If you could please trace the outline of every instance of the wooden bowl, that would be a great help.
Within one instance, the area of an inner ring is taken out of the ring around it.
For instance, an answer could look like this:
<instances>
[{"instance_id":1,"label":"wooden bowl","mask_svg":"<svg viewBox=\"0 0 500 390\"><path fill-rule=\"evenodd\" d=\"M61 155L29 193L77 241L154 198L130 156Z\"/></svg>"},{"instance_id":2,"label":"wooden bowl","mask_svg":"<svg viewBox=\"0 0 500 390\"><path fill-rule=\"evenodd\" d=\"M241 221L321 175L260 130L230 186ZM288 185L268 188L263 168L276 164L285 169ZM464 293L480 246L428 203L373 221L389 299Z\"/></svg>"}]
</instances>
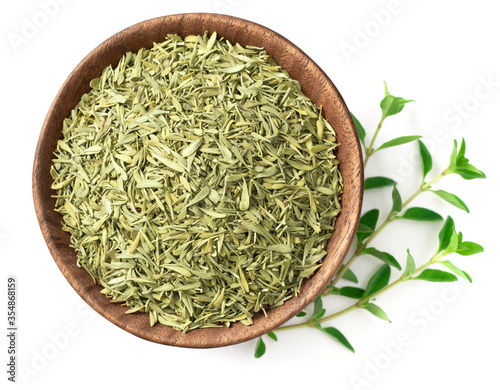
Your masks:
<instances>
[{"instance_id":1,"label":"wooden bowl","mask_svg":"<svg viewBox=\"0 0 500 390\"><path fill-rule=\"evenodd\" d=\"M118 326L135 335L154 342L183 347L203 348L225 346L246 341L267 333L293 317L318 296L334 275L347 253L355 235L362 205L363 181L363 166L359 140L348 110L340 94L330 79L305 53L285 38L266 27L241 19L224 15L196 13L160 17L136 24L116 34L101 44L82 60L65 81L50 108L40 133L34 160L33 179L33 195L36 212L45 241L58 267L74 289L97 312ZM126 308L120 304L114 303L100 292L101 287L95 284L88 273L76 265L76 253L70 246L70 235L62 230L62 216L55 210L55 191L51 189L52 178L49 173L57 141L62 138L62 123L79 101L82 95L90 90L89 81L99 76L104 68L109 65L116 66L121 57L128 51L136 52L141 48L151 48L154 42L162 42L168 33L176 33L182 36L201 35L206 31L215 32L234 43L263 47L295 79L302 85L304 93L323 109L324 116L336 130L339 146L337 151L344 187L341 203L342 209L337 221L335 231L327 246L327 254L322 265L314 275L303 283L300 294L289 300L282 306L267 311L267 317L260 313L254 315L254 325L248 326L238 323L225 327L193 330L185 334L163 325L150 326L148 314L143 313L125 314Z\"/></svg>"}]
</instances>

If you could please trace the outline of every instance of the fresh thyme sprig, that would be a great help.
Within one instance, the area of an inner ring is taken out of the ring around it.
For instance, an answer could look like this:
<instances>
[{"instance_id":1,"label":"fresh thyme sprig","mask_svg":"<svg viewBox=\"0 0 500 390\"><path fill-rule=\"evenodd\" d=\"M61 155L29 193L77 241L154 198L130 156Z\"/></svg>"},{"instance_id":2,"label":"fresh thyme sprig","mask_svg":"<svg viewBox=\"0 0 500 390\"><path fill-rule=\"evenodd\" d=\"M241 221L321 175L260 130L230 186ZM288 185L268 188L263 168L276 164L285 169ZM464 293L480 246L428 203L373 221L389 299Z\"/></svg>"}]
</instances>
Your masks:
<instances>
[{"instance_id":1,"label":"fresh thyme sprig","mask_svg":"<svg viewBox=\"0 0 500 390\"><path fill-rule=\"evenodd\" d=\"M366 147L366 131L356 117L352 115L365 155L364 162L365 169L371 156L381 150L417 140L422 168L422 177L420 186L403 202L395 180L383 176L369 177L365 179L365 191L392 186L392 208L384 220L379 224L380 210L375 208L364 213L360 220L354 253L342 266L324 291L312 304L312 312L308 315L309 310L299 313L296 317L309 317L304 321L297 324L282 326L267 334L274 341L278 340L275 332L310 327L320 330L354 352L354 348L343 334L335 327L322 325L356 309L364 309L379 318L390 322L388 316L373 300L402 283L414 280L422 280L432 282L454 282L460 277L472 282L471 277L444 257L454 254L468 256L483 252L482 246L472 241L464 241L461 232L457 233L453 219L447 216L439 233L439 244L435 253L428 261L417 267L409 249L404 270L394 256L370 246L373 240L390 224L398 220L411 220L421 222L443 222L442 216L434 211L421 207L408 207L417 197L426 192L433 193L445 201L462 210L469 212L468 206L456 195L441 189L433 189L433 185L447 175L456 174L467 180L486 178L485 174L470 163L465 156L466 148L465 139L461 140L460 149L455 139L448 167L435 177L426 181L427 176L433 165L432 157L424 143L419 140L420 136L403 136L384 143L378 147L373 146L386 118L400 113L406 104L413 101L391 95L385 82L385 95L380 104L382 115L369 145ZM358 279L350 267L361 255L370 255L384 263L370 278L365 288L354 286L337 287L337 283L342 279L358 284ZM322 298L329 295L338 295L353 299L354 303L337 312L327 315ZM265 354L266 348L263 338L259 337L256 345L254 357L258 358ZM401 272L400 277L389 284L392 267ZM434 265L445 267L447 271L430 267Z\"/></svg>"}]
</instances>

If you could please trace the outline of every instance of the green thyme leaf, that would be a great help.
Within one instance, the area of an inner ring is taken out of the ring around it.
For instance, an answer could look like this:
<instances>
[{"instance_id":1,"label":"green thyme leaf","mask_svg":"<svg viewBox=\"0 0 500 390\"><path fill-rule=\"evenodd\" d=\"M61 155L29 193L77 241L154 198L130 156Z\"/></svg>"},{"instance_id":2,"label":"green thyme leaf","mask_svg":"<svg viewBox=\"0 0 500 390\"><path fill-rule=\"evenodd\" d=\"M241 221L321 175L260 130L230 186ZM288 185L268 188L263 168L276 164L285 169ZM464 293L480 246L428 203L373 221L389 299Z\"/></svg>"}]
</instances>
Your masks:
<instances>
[{"instance_id":1,"label":"green thyme leaf","mask_svg":"<svg viewBox=\"0 0 500 390\"><path fill-rule=\"evenodd\" d=\"M366 178L365 181L364 187L365 191L367 190L376 189L393 186L397 184L395 181L389 178L380 176L376 176L378 177L374 177Z\"/></svg>"},{"instance_id":2,"label":"green thyme leaf","mask_svg":"<svg viewBox=\"0 0 500 390\"><path fill-rule=\"evenodd\" d=\"M350 286L346 286L341 288L340 288L337 293L338 295L350 298L356 299L360 299L363 295L365 291L366 290L364 290L360 288Z\"/></svg>"},{"instance_id":3,"label":"green thyme leaf","mask_svg":"<svg viewBox=\"0 0 500 390\"><path fill-rule=\"evenodd\" d=\"M414 101L412 100L407 100L400 97L396 97L390 94L388 90L387 84L384 80L384 89L385 95L383 99L380 104L382 111L382 121L389 116L395 115L400 112L401 112L404 107L407 103Z\"/></svg>"},{"instance_id":4,"label":"green thyme leaf","mask_svg":"<svg viewBox=\"0 0 500 390\"><path fill-rule=\"evenodd\" d=\"M392 203L393 201L391 212L392 215L396 214L400 212L402 208L402 201L401 196L396 186L396 184L393 188L392 195Z\"/></svg>"},{"instance_id":5,"label":"green thyme leaf","mask_svg":"<svg viewBox=\"0 0 500 390\"><path fill-rule=\"evenodd\" d=\"M359 121L354 115L355 114L350 113L352 118L357 132L361 142L363 146L365 146L365 142L366 132L365 130Z\"/></svg>"},{"instance_id":6,"label":"green thyme leaf","mask_svg":"<svg viewBox=\"0 0 500 390\"><path fill-rule=\"evenodd\" d=\"M432 282L454 282L458 280L455 275L448 272L435 269L425 269L417 276L410 279L413 280L422 280Z\"/></svg>"},{"instance_id":7,"label":"green thyme leaf","mask_svg":"<svg viewBox=\"0 0 500 390\"><path fill-rule=\"evenodd\" d=\"M481 171L472 165L470 164L465 164L461 167L458 167L454 169L453 173L455 173L459 175L464 179L469 180L478 179L482 179L486 178L486 175Z\"/></svg>"},{"instance_id":8,"label":"green thyme leaf","mask_svg":"<svg viewBox=\"0 0 500 390\"><path fill-rule=\"evenodd\" d=\"M467 180L486 178L486 175L482 172L478 170L476 168L469 164L467 168L456 168L453 172L459 175L463 178Z\"/></svg>"},{"instance_id":9,"label":"green thyme leaf","mask_svg":"<svg viewBox=\"0 0 500 390\"><path fill-rule=\"evenodd\" d=\"M409 249L407 249L407 257L406 264L404 272L404 276L406 276L406 277L411 275L416 272L416 267L414 259L412 255L411 254Z\"/></svg>"},{"instance_id":10,"label":"green thyme leaf","mask_svg":"<svg viewBox=\"0 0 500 390\"><path fill-rule=\"evenodd\" d=\"M457 251L459 242L459 235L456 233L458 232L453 232L453 233L450 238L450 243L449 243L447 248L446 249L443 253L443 255L454 253Z\"/></svg>"},{"instance_id":11,"label":"green thyme leaf","mask_svg":"<svg viewBox=\"0 0 500 390\"><path fill-rule=\"evenodd\" d=\"M276 342L278 341L278 339L277 335L273 332L268 332L267 334L270 338Z\"/></svg>"},{"instance_id":12,"label":"green thyme leaf","mask_svg":"<svg viewBox=\"0 0 500 390\"><path fill-rule=\"evenodd\" d=\"M386 313L377 305L371 302L365 303L362 307L377 317L381 319L386 321L391 322L388 317Z\"/></svg>"},{"instance_id":13,"label":"green thyme leaf","mask_svg":"<svg viewBox=\"0 0 500 390\"><path fill-rule=\"evenodd\" d=\"M378 148L375 150L378 151L391 147L397 146L411 142L420 138L422 137L420 136L401 136L384 143Z\"/></svg>"},{"instance_id":14,"label":"green thyme leaf","mask_svg":"<svg viewBox=\"0 0 500 390\"><path fill-rule=\"evenodd\" d=\"M326 327L316 326L316 328L327 334L348 349L353 352L355 352L354 348L352 346L348 341L344 335L337 329L333 327Z\"/></svg>"},{"instance_id":15,"label":"green thyme leaf","mask_svg":"<svg viewBox=\"0 0 500 390\"><path fill-rule=\"evenodd\" d=\"M380 106L382 109L382 119L383 121L386 117L394 115L402 111L405 105L410 102L413 102L413 100L404 99L400 97L396 97L390 94L388 90L387 84L384 80L384 94L385 96L383 100L381 101Z\"/></svg>"},{"instance_id":16,"label":"green thyme leaf","mask_svg":"<svg viewBox=\"0 0 500 390\"><path fill-rule=\"evenodd\" d=\"M469 209L465 203L457 196L451 193L447 192L443 190L429 190L432 192L442 198L442 199L458 208L463 210L469 213Z\"/></svg>"},{"instance_id":17,"label":"green thyme leaf","mask_svg":"<svg viewBox=\"0 0 500 390\"><path fill-rule=\"evenodd\" d=\"M413 207L407 209L402 216L396 218L399 219L403 219L416 221L433 222L437 222L443 220L442 216L435 212L426 208L418 207Z\"/></svg>"},{"instance_id":18,"label":"green thyme leaf","mask_svg":"<svg viewBox=\"0 0 500 390\"><path fill-rule=\"evenodd\" d=\"M393 256L386 252L382 252L374 248L366 248L360 252L360 256L362 254L367 254L375 257L381 260L385 263L396 268L396 269L401 270L401 266Z\"/></svg>"},{"instance_id":19,"label":"green thyme leaf","mask_svg":"<svg viewBox=\"0 0 500 390\"><path fill-rule=\"evenodd\" d=\"M463 256L468 256L483 252L484 251L483 247L479 244L469 241L465 241L459 243L456 251L454 252L456 253Z\"/></svg>"},{"instance_id":20,"label":"green thyme leaf","mask_svg":"<svg viewBox=\"0 0 500 390\"><path fill-rule=\"evenodd\" d=\"M388 87L386 82L384 79L384 97L390 96L391 95L388 89Z\"/></svg>"},{"instance_id":21,"label":"green thyme leaf","mask_svg":"<svg viewBox=\"0 0 500 390\"><path fill-rule=\"evenodd\" d=\"M460 269L453 264L448 260L443 260L445 261L439 261L439 262L450 270L456 275L465 279L472 283L472 280L470 276L464 271Z\"/></svg>"},{"instance_id":22,"label":"green thyme leaf","mask_svg":"<svg viewBox=\"0 0 500 390\"><path fill-rule=\"evenodd\" d=\"M459 240L460 237L454 229L450 238L449 243L447 247L443 253L443 255L452 254L450 253L455 253L458 248Z\"/></svg>"},{"instance_id":23,"label":"green thyme leaf","mask_svg":"<svg viewBox=\"0 0 500 390\"><path fill-rule=\"evenodd\" d=\"M418 143L421 160L422 168L422 180L424 181L426 176L431 170L433 165L432 158L427 148L424 143L420 140L418 140Z\"/></svg>"},{"instance_id":24,"label":"green thyme leaf","mask_svg":"<svg viewBox=\"0 0 500 390\"><path fill-rule=\"evenodd\" d=\"M374 232L375 231L368 226L362 224L358 224L357 233L361 234L362 233L366 233L370 234Z\"/></svg>"},{"instance_id":25,"label":"green thyme leaf","mask_svg":"<svg viewBox=\"0 0 500 390\"><path fill-rule=\"evenodd\" d=\"M378 219L380 213L378 209L374 209L367 211L360 219L359 223L369 228L373 231L375 230ZM361 245L362 241L363 241L371 235L371 233L357 233L358 247Z\"/></svg>"},{"instance_id":26,"label":"green thyme leaf","mask_svg":"<svg viewBox=\"0 0 500 390\"><path fill-rule=\"evenodd\" d=\"M455 173L459 175L463 178L467 180L477 179L482 178L486 178L485 174L474 166L470 164L468 159L465 157L466 145L465 140L462 138L460 149L457 152L457 142L458 141L454 140L454 145L452 153L450 157L450 162L449 166L447 170L451 173Z\"/></svg>"},{"instance_id":27,"label":"green thyme leaf","mask_svg":"<svg viewBox=\"0 0 500 390\"><path fill-rule=\"evenodd\" d=\"M323 308L323 304L321 296L320 296L316 298L313 303L313 315L319 313Z\"/></svg>"},{"instance_id":28,"label":"green thyme leaf","mask_svg":"<svg viewBox=\"0 0 500 390\"><path fill-rule=\"evenodd\" d=\"M324 315L326 311L323 307L323 304L321 295L315 299L313 306L313 312L311 316L311 320L317 320L324 316Z\"/></svg>"},{"instance_id":29,"label":"green thyme leaf","mask_svg":"<svg viewBox=\"0 0 500 390\"><path fill-rule=\"evenodd\" d=\"M358 278L350 268L348 268L343 274L342 278L346 280L354 283L358 283ZM342 271L345 267L345 265L342 265L339 269L338 273L339 272L343 272Z\"/></svg>"},{"instance_id":30,"label":"green thyme leaf","mask_svg":"<svg viewBox=\"0 0 500 390\"><path fill-rule=\"evenodd\" d=\"M266 346L262 338L263 337L259 337L255 348L254 356L255 358L259 358L263 356L265 354L266 350Z\"/></svg>"},{"instance_id":31,"label":"green thyme leaf","mask_svg":"<svg viewBox=\"0 0 500 390\"><path fill-rule=\"evenodd\" d=\"M447 169L451 172L453 172L457 165L457 159L458 155L457 148L457 142L458 141L454 140L454 144L451 155L450 156L450 163Z\"/></svg>"},{"instance_id":32,"label":"green thyme leaf","mask_svg":"<svg viewBox=\"0 0 500 390\"><path fill-rule=\"evenodd\" d=\"M469 162L469 160L465 157L466 147L465 139L463 137L461 143L461 144L457 154L457 166L459 166L461 165Z\"/></svg>"},{"instance_id":33,"label":"green thyme leaf","mask_svg":"<svg viewBox=\"0 0 500 390\"><path fill-rule=\"evenodd\" d=\"M400 102L398 98L394 96L390 95L386 95L383 99L380 104L380 106L382 110L382 118L384 119L390 116L395 115L400 112Z\"/></svg>"},{"instance_id":34,"label":"green thyme leaf","mask_svg":"<svg viewBox=\"0 0 500 390\"><path fill-rule=\"evenodd\" d=\"M445 221L442 228L439 233L439 240L438 253L444 250L449 246L451 237L455 231L455 227L453 219L449 216L448 216Z\"/></svg>"},{"instance_id":35,"label":"green thyme leaf","mask_svg":"<svg viewBox=\"0 0 500 390\"><path fill-rule=\"evenodd\" d=\"M384 264L376 271L370 279L368 283L363 297L368 297L375 293L381 289L388 285L390 277L391 272L391 268L388 264Z\"/></svg>"}]
</instances>

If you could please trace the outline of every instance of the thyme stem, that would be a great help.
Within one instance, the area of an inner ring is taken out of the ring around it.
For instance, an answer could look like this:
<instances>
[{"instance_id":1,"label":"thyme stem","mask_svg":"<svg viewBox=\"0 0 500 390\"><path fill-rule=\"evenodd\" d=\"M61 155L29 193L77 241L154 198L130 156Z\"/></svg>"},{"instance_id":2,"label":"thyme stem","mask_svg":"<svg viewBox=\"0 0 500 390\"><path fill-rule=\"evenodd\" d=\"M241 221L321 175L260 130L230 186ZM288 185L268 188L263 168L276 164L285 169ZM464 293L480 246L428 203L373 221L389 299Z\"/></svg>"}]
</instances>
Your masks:
<instances>
[{"instance_id":1,"label":"thyme stem","mask_svg":"<svg viewBox=\"0 0 500 390\"><path fill-rule=\"evenodd\" d=\"M364 164L364 168L366 168L366 166L371 155L375 154L375 150L373 149L375 141L378 135L383 123L385 118L383 117L379 122L373 137L368 148L367 147L365 151L366 153Z\"/></svg>"},{"instance_id":2,"label":"thyme stem","mask_svg":"<svg viewBox=\"0 0 500 390\"><path fill-rule=\"evenodd\" d=\"M364 304L376 298L395 287L401 283L410 280L414 275L418 274L425 269L439 260L444 255L441 253L437 253L429 260L421 266L415 269L415 271L410 274L404 273L396 280L381 289L370 295L360 299L355 303L339 311L314 321L308 320L302 323L280 327L274 330L274 332L279 331L291 330L308 327L313 327L317 324L323 323L339 317L359 308L362 308Z\"/></svg>"},{"instance_id":3,"label":"thyme stem","mask_svg":"<svg viewBox=\"0 0 500 390\"><path fill-rule=\"evenodd\" d=\"M389 214L383 223L377 228L375 230L362 245L358 248L356 250L349 260L345 263L344 267L337 273L335 277L330 284L331 286L335 286L352 264L360 255L365 248L375 239L380 232L386 228L389 224L395 220L396 215ZM402 205L402 211L417 197L424 192L430 189L431 185L449 173L446 169L445 171L435 177L428 182L421 185Z\"/></svg>"}]
</instances>

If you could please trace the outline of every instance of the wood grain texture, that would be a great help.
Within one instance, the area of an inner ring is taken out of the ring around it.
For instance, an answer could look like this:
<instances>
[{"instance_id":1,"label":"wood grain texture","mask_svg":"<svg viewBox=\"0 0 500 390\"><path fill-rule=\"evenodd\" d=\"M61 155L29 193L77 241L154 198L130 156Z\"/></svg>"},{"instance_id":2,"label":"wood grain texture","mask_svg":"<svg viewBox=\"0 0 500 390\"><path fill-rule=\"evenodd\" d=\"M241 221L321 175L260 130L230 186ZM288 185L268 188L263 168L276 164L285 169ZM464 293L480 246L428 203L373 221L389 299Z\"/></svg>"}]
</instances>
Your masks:
<instances>
[{"instance_id":1,"label":"wood grain texture","mask_svg":"<svg viewBox=\"0 0 500 390\"><path fill-rule=\"evenodd\" d=\"M363 188L363 168L361 150L355 128L343 99L330 79L304 52L279 34L258 24L230 16L210 14L180 14L152 19L132 26L116 34L101 44L82 60L69 76L61 88L51 106L42 127L34 159L33 180L33 195L36 212L43 236L56 263L70 284L85 301L100 314L118 326L135 335L154 342L177 346L197 348L219 347L243 342L267 333L290 319L316 298L331 279L347 254L355 234L361 211ZM300 294L286 302L283 306L267 311L267 317L261 313L255 314L253 326L245 326L240 323L227 327L194 330L185 334L160 324L150 328L148 315L143 313L125 314L126 308L100 293L101 287L94 284L89 274L76 265L76 253L70 246L70 235L62 230L62 216L55 211L55 191L51 190L52 179L49 173L57 141L62 138L62 123L79 101L82 95L90 90L89 81L99 76L104 68L109 65L116 66L121 57L128 51L136 52L141 48L151 48L154 42L162 42L168 33L176 33L182 36L193 35L202 35L205 31L216 32L233 43L264 47L287 72L302 85L304 93L323 109L324 116L335 129L339 145L337 155L345 188L341 200L342 210L337 221L334 233L327 245L327 255L318 271L302 285Z\"/></svg>"}]
</instances>

